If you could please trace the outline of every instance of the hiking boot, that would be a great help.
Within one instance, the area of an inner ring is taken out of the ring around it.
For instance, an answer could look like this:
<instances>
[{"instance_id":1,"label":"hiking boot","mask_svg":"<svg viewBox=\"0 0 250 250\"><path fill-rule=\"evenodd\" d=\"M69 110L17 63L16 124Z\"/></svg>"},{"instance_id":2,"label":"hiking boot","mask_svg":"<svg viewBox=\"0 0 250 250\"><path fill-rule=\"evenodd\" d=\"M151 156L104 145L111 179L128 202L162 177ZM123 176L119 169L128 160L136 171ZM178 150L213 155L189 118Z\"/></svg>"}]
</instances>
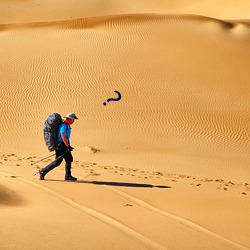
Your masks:
<instances>
[{"instance_id":1,"label":"hiking boot","mask_svg":"<svg viewBox=\"0 0 250 250\"><path fill-rule=\"evenodd\" d=\"M44 179L45 175L39 170L40 180L45 180L45 177Z\"/></svg>"},{"instance_id":2,"label":"hiking boot","mask_svg":"<svg viewBox=\"0 0 250 250\"><path fill-rule=\"evenodd\" d=\"M70 181L76 181L78 179L72 176L65 176L65 180Z\"/></svg>"}]
</instances>

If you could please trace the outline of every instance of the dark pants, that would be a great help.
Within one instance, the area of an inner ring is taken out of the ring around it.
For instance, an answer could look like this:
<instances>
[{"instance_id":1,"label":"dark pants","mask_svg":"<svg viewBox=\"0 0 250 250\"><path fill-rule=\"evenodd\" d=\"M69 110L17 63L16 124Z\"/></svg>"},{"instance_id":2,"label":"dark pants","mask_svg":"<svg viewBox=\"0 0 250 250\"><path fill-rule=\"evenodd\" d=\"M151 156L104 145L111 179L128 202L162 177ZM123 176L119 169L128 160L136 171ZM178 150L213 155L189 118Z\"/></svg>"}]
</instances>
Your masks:
<instances>
[{"instance_id":1,"label":"dark pants","mask_svg":"<svg viewBox=\"0 0 250 250\"><path fill-rule=\"evenodd\" d=\"M56 150L56 160L51 163L44 168L39 171L45 176L49 171L50 171L61 164L64 158L65 162L65 177L67 177L71 176L71 164L73 161L73 157L71 153L72 152L67 152L66 149L61 149L63 150Z\"/></svg>"}]
</instances>

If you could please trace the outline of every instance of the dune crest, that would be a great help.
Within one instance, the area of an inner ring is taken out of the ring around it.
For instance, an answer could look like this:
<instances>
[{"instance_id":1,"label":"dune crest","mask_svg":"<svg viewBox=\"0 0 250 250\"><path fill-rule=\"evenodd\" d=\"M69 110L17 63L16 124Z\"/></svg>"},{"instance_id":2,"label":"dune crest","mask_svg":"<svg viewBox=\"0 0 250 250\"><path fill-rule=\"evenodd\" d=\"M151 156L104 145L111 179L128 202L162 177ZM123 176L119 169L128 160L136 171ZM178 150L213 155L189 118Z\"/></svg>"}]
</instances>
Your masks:
<instances>
[{"instance_id":1,"label":"dune crest","mask_svg":"<svg viewBox=\"0 0 250 250\"><path fill-rule=\"evenodd\" d=\"M70 19L63 20L57 21L48 21L32 22L9 24L0 24L1 30L23 28L32 28L61 27L73 29L86 29L102 27L111 27L114 25L118 28L124 28L124 26L120 26L120 24L125 23L143 23L160 21L177 22L190 22L195 21L214 22L221 23L224 27L229 29L234 28L237 24L241 24L247 27L250 27L250 23L249 20L243 20L239 19L233 20L227 20L210 17L206 16L191 14L178 14L146 13L137 13L135 14L127 14L99 16L82 18Z\"/></svg>"}]
</instances>

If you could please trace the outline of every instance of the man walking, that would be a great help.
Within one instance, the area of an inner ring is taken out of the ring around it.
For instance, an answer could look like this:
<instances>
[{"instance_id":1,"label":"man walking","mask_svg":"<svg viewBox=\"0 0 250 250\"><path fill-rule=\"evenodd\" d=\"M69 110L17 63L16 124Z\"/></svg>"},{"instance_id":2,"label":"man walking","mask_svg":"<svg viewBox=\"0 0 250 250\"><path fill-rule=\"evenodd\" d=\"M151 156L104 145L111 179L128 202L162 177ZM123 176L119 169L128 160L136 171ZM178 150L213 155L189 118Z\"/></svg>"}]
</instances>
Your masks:
<instances>
[{"instance_id":1,"label":"man walking","mask_svg":"<svg viewBox=\"0 0 250 250\"><path fill-rule=\"evenodd\" d=\"M44 180L45 175L50 171L61 164L64 158L65 162L65 180L71 181L75 181L78 179L71 175L71 165L73 161L73 157L71 153L73 149L70 145L71 126L77 118L77 116L73 113L69 113L65 118L66 118L62 124L60 126L58 130L58 138L57 136L58 145L55 150L56 150L56 160L51 163L44 168L39 171L40 176L40 180Z\"/></svg>"}]
</instances>

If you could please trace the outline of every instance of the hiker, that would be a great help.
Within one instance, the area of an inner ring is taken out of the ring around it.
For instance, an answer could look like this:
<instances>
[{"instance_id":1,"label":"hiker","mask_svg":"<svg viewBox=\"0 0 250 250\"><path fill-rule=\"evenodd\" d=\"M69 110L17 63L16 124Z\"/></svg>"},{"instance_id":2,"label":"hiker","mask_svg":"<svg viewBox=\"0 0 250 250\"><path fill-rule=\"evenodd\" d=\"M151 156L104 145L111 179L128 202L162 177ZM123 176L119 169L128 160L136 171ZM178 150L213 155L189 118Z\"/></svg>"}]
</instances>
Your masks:
<instances>
[{"instance_id":1,"label":"hiker","mask_svg":"<svg viewBox=\"0 0 250 250\"><path fill-rule=\"evenodd\" d=\"M39 171L40 176L40 180L44 180L45 175L50 171L61 164L64 158L65 162L65 180L71 181L75 181L78 179L71 175L71 164L73 161L73 157L71 153L71 152L74 148L70 146L70 141L71 129L70 125L72 125L77 117L74 113L69 113L65 118L66 118L62 124L60 126L58 130L57 143L57 145L55 149L56 153L56 160L51 163L44 168Z\"/></svg>"}]
</instances>

